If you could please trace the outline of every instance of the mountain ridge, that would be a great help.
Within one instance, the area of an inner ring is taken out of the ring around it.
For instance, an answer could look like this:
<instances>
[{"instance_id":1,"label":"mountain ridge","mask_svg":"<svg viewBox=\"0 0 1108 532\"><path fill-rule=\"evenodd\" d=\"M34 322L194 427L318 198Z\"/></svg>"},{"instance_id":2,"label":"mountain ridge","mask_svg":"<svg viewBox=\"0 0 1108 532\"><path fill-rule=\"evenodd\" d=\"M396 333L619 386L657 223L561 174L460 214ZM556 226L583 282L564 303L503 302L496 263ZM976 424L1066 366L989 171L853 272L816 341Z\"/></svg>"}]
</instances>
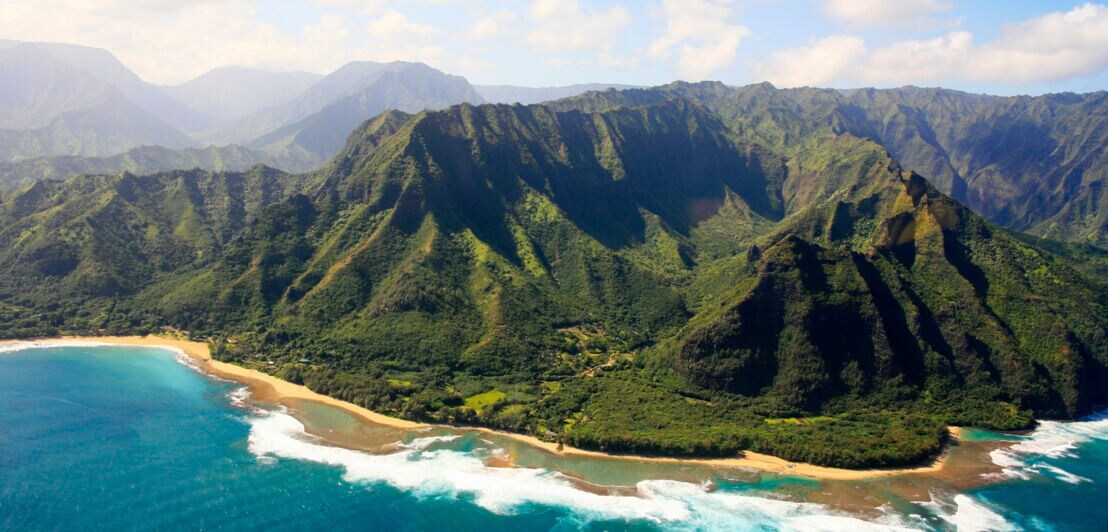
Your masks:
<instances>
[{"instance_id":1,"label":"mountain ridge","mask_svg":"<svg viewBox=\"0 0 1108 532\"><path fill-rule=\"evenodd\" d=\"M446 75L424 64L399 61L380 63L365 61L354 61L344 65L318 81L291 100L256 112L217 132L213 138L234 141L252 141L275 130L306 119L342 99L367 89L388 73L410 71L420 75L431 73ZM464 79L459 76L448 76L449 80Z\"/></svg>"},{"instance_id":2,"label":"mountain ridge","mask_svg":"<svg viewBox=\"0 0 1108 532\"><path fill-rule=\"evenodd\" d=\"M463 77L447 75L420 63L383 64L384 71L373 72L371 79L358 81L356 91L348 94L297 121L278 128L250 141L247 146L277 154L286 154L311 166L319 165L334 156L344 144L351 131L363 122L391 109L407 112L417 112L429 108L437 108L456 103L471 101L480 103L481 99Z\"/></svg>"},{"instance_id":3,"label":"mountain ridge","mask_svg":"<svg viewBox=\"0 0 1108 532\"><path fill-rule=\"evenodd\" d=\"M487 103L503 103L507 104L518 103L526 105L545 102L552 100L576 96L589 91L601 91L610 89L621 90L632 88L641 88L633 85L606 83L583 83L564 86L542 87L527 87L512 85L474 85L475 89Z\"/></svg>"},{"instance_id":4,"label":"mountain ridge","mask_svg":"<svg viewBox=\"0 0 1108 532\"><path fill-rule=\"evenodd\" d=\"M0 163L0 189L18 189L40 180L62 180L79 175L98 174L102 175L126 172L141 175L178 170L199 169L209 171L244 171L258 164L285 169L302 170L296 161L284 161L273 155L233 145L219 147L171 149L158 146L141 146L117 155L106 157L62 156L41 157L10 163Z\"/></svg>"},{"instance_id":5,"label":"mountain ridge","mask_svg":"<svg viewBox=\"0 0 1108 532\"><path fill-rule=\"evenodd\" d=\"M49 156L82 156L111 157L140 146L154 145L172 149L234 143L268 152L266 162L282 164L287 170L306 171L325 163L341 146L345 138L356 125L391 107L412 112L466 101L481 102L480 97L463 77L448 75L421 63L395 62L390 63L350 62L327 76L298 73L269 73L232 67L215 70L177 87L157 87L140 79L106 50L70 44L5 41L0 53L9 80L28 83L8 83L0 98L11 99L11 106L0 100L0 127L4 135L0 153L9 161ZM163 161L190 160L189 153L163 157ZM196 110L178 100L175 95L206 109ZM85 166L102 167L102 162L91 162Z\"/></svg>"},{"instance_id":6,"label":"mountain ridge","mask_svg":"<svg viewBox=\"0 0 1108 532\"><path fill-rule=\"evenodd\" d=\"M0 130L0 160L10 161L37 156L62 155L98 155L122 151L143 140L156 142L172 148L188 146L191 142L184 134L134 104L113 86L105 83L87 73L53 57L48 51L38 45L20 44L0 51L0 67L10 82L0 94L3 116L0 120L5 127Z\"/></svg>"},{"instance_id":7,"label":"mountain ridge","mask_svg":"<svg viewBox=\"0 0 1108 532\"><path fill-rule=\"evenodd\" d=\"M213 118L187 106L166 94L158 87L143 80L123 64L110 52L103 49L71 44L55 43L33 43L55 58L88 73L97 79L116 88L126 98L145 111L176 128L188 132L197 132L211 127L214 122Z\"/></svg>"},{"instance_id":8,"label":"mountain ridge","mask_svg":"<svg viewBox=\"0 0 1108 532\"><path fill-rule=\"evenodd\" d=\"M671 97L686 97L699 101L720 115L739 137L785 152L803 138L822 128L871 139L887 148L906 167L931 176L937 187L1002 225L1021 232L1106 247L1106 225L1100 207L1099 185L1108 175L1107 137L1103 117L1108 111L1108 92L1007 97L971 94L947 89L908 87L897 89L777 89L767 83L732 88L718 82L685 83L679 82L652 89L635 89L582 95L594 110L616 105L634 105Z\"/></svg>"}]
</instances>

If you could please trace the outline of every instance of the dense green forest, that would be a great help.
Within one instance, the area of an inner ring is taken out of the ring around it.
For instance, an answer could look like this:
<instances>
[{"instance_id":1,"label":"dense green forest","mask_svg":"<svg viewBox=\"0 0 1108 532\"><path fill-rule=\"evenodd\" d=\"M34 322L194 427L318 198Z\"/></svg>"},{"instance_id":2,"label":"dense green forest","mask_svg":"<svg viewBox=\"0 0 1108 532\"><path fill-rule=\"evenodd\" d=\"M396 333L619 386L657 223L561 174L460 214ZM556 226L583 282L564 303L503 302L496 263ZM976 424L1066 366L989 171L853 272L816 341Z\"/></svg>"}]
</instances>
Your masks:
<instances>
[{"instance_id":1,"label":"dense green forest","mask_svg":"<svg viewBox=\"0 0 1108 532\"><path fill-rule=\"evenodd\" d=\"M788 101L826 95L702 84L590 93L550 104L461 106L413 115L389 111L357 128L341 152L319 172L295 176L259 167L246 172L176 172L47 180L0 196L0 332L5 337L187 330L193 339L208 339L217 358L268 371L326 394L395 416L446 423L481 424L606 451L723 457L745 449L841 468L914 464L939 452L949 424L1021 430L1038 417L1073 418L1108 400L1108 302L1100 250L1009 233L951 198L920 169L891 157L889 149L832 105L826 117Z\"/></svg>"}]
</instances>

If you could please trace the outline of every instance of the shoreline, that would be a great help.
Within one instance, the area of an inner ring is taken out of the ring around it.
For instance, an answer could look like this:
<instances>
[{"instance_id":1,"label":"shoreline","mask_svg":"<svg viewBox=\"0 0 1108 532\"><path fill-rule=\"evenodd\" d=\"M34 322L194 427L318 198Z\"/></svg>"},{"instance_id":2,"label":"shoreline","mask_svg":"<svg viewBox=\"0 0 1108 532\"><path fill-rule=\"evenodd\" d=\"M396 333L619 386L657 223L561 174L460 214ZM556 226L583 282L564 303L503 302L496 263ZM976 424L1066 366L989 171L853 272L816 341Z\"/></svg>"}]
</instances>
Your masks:
<instances>
[{"instance_id":1,"label":"shoreline","mask_svg":"<svg viewBox=\"0 0 1108 532\"><path fill-rule=\"evenodd\" d=\"M44 345L73 343L157 347L179 351L189 358L204 372L247 385L253 392L273 398L278 402L289 399L311 401L338 408L368 422L403 429L412 429L438 426L387 416L363 407L312 391L305 386L292 383L259 371L212 359L207 343L149 335L140 336L69 337L0 341L0 347L25 343ZM559 450L557 443L543 441L533 436L478 427L441 426L464 430L475 430L513 439L558 456L573 456L660 463L693 464L714 467L751 469L785 475L800 476L825 480L857 480L889 476L938 472L944 468L947 456L946 449L930 464L904 468L844 469L792 462L773 456L744 450L740 456L727 458L698 458L664 457L618 454L576 448L566 445ZM951 440L960 441L961 427L949 427Z\"/></svg>"},{"instance_id":2,"label":"shoreline","mask_svg":"<svg viewBox=\"0 0 1108 532\"><path fill-rule=\"evenodd\" d=\"M856 469L836 468L798 462L791 462L775 456L749 451L741 451L741 456L722 458L675 457L620 454L582 449L566 445L559 452L557 443L543 441L531 435L506 432L482 427L454 427L454 428L476 430L516 440L558 456L577 456L643 462L700 465L712 467L750 469L784 475L808 477L823 480L862 480L882 477L940 472L944 469L947 456L946 448L929 464L911 467ZM948 427L951 440L960 441L961 427Z\"/></svg>"}]
</instances>

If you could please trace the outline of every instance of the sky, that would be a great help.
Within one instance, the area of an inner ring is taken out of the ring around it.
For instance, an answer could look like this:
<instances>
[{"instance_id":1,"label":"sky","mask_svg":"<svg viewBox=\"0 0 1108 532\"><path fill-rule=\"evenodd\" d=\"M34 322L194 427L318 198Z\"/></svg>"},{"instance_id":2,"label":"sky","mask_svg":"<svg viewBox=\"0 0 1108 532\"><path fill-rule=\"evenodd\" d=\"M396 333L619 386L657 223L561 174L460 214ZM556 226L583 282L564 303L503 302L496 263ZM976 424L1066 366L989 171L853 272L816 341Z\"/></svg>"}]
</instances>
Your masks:
<instances>
[{"instance_id":1,"label":"sky","mask_svg":"<svg viewBox=\"0 0 1108 532\"><path fill-rule=\"evenodd\" d=\"M325 74L352 60L418 60L476 83L551 86L593 82L657 85L677 80L718 80L733 86L768 81L779 87L938 86L1000 95L1108 90L1108 4L1070 1L866 0L518 0L514 1L450 0L4 0L0 5L0 38L82 44L107 49L147 81L159 84L179 84L217 67L233 65L276 71L301 70Z\"/></svg>"}]
</instances>

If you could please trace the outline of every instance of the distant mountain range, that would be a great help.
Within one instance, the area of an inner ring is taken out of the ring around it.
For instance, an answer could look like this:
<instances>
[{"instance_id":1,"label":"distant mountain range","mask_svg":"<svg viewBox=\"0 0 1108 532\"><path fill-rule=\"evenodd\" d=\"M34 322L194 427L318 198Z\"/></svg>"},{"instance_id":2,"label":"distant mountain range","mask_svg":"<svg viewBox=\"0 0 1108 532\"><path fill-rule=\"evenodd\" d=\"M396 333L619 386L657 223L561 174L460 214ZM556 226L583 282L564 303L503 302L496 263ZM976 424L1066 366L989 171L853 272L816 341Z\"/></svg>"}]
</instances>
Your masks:
<instances>
[{"instance_id":1,"label":"distant mountain range","mask_svg":"<svg viewBox=\"0 0 1108 532\"><path fill-rule=\"evenodd\" d=\"M560 87L476 86L422 64L353 62L325 76L308 73L273 73L234 67L219 68L184 84L163 88L144 82L105 50L65 44L0 41L0 73L7 82L0 90L0 188L12 188L43 177L64 178L75 172L161 171L187 166L210 170L245 169L258 162L290 171L306 171L319 167L337 153L352 129L389 108L412 113L463 103L535 103L576 96L586 92L616 90L628 102L650 92L625 85L594 83ZM799 136L825 126L879 143L906 166L929 178L939 189L1004 227L1062 241L1108 246L1108 199L1102 191L1108 170L1108 133L1102 118L1108 110L1107 93L1045 95L1037 97L997 97L940 89L905 88L884 90L776 89L766 84L735 88L716 83L691 86L696 98L719 106L719 114L742 139L780 148ZM124 153L144 145L167 149L141 149L141 155Z\"/></svg>"},{"instance_id":2,"label":"distant mountain range","mask_svg":"<svg viewBox=\"0 0 1108 532\"><path fill-rule=\"evenodd\" d=\"M564 86L535 88L509 85L478 85L473 87L487 103L503 103L507 104L518 103L526 105L575 96L590 91L602 91L610 89L621 90L637 87L631 85L596 83L589 83Z\"/></svg>"},{"instance_id":3,"label":"distant mountain range","mask_svg":"<svg viewBox=\"0 0 1108 532\"><path fill-rule=\"evenodd\" d=\"M34 164L8 164L0 177L0 187L11 187L45 175L60 177L69 171L85 169L108 172L113 161L120 164L116 171L135 170L124 152L144 145L174 149L216 146L249 157L232 157L239 161L257 161L297 172L315 168L333 156L358 124L388 109L416 112L464 102L483 103L484 99L464 78L448 75L423 64L352 62L326 76L304 72L274 73L236 67L218 68L181 85L159 87L143 81L105 50L69 44L0 41L0 72L8 82L0 91L0 162L17 163L34 158ZM195 151L178 154L145 149L141 168L149 170L170 169L188 161L209 170L230 168L217 163L219 158L197 157ZM528 90L519 86L490 88L496 95L526 101L577 94L602 85ZM97 157L86 164L72 159L76 157ZM65 157L51 162L48 157Z\"/></svg>"},{"instance_id":4,"label":"distant mountain range","mask_svg":"<svg viewBox=\"0 0 1108 532\"><path fill-rule=\"evenodd\" d=\"M14 188L20 188L44 179L63 180L73 176L89 174L110 175L126 172L134 174L148 174L176 170L200 169L219 171L242 171L260 164L274 165L281 167L299 167L298 161L282 161L278 156L235 145L227 145L219 147L171 149L158 146L142 146L123 153L107 157L64 156L42 157L10 163L0 163L0 182Z\"/></svg>"},{"instance_id":5,"label":"distant mountain range","mask_svg":"<svg viewBox=\"0 0 1108 532\"><path fill-rule=\"evenodd\" d=\"M35 45L20 45L0 51L0 77L6 81L0 92L0 160L9 161L32 157L65 154L93 156L118 153L139 144L156 144L171 148L187 147L191 141L185 134L128 99L118 88L66 62L57 59L42 47Z\"/></svg>"},{"instance_id":6,"label":"distant mountain range","mask_svg":"<svg viewBox=\"0 0 1108 532\"><path fill-rule=\"evenodd\" d=\"M200 131L214 126L217 118L199 112L188 107L165 93L158 87L144 81L106 50L70 44L50 43L17 43L13 41L4 41L8 45L0 44L0 48L14 48L31 46L46 53L52 58L88 75L115 89L129 101L169 125L182 131L191 132ZM26 88L15 86L10 90L23 92Z\"/></svg>"},{"instance_id":7,"label":"distant mountain range","mask_svg":"<svg viewBox=\"0 0 1108 532\"><path fill-rule=\"evenodd\" d=\"M0 41L0 74L6 82L0 90L0 161L13 162L39 158L34 167L80 168L70 160L52 164L40 158L57 156L108 157L88 166L102 169L113 156L143 145L175 149L213 144L251 146L270 164L294 170L307 170L322 163L339 149L352 128L390 107L414 111L482 100L463 78L447 75L424 65L408 63L352 63L327 76L305 73L271 73L238 68L220 68L187 83L171 87L159 87L146 83L104 50L67 44ZM188 154L166 157L156 168L167 167L175 161L205 161ZM4 180L8 186L35 176Z\"/></svg>"},{"instance_id":8,"label":"distant mountain range","mask_svg":"<svg viewBox=\"0 0 1108 532\"><path fill-rule=\"evenodd\" d=\"M247 146L305 162L307 166L318 166L334 155L343 145L350 132L361 123L389 109L411 112L442 108L458 103L483 103L482 99L468 82L460 76L450 76L423 64L398 62L384 64L364 62L349 64L315 84L301 95L282 105L261 110L232 126L224 133L232 138L252 137ZM259 131L265 133L253 138Z\"/></svg>"}]
</instances>

